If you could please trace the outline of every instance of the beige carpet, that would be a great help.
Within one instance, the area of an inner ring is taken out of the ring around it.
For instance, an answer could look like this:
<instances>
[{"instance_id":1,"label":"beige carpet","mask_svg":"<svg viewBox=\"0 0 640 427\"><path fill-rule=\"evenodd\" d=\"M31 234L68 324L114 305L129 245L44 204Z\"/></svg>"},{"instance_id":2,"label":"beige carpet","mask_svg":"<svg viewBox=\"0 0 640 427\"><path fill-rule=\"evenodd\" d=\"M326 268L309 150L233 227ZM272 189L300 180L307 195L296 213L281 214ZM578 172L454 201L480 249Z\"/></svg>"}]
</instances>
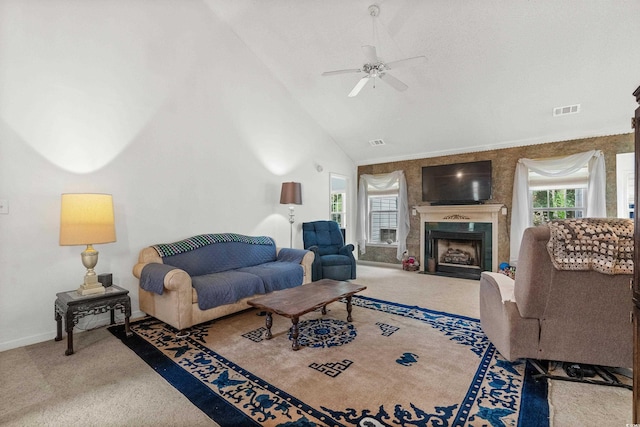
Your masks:
<instances>
[{"instance_id":1,"label":"beige carpet","mask_svg":"<svg viewBox=\"0 0 640 427\"><path fill-rule=\"evenodd\" d=\"M0 373L2 380L0 391L0 426L187 426L216 425L106 330L100 329L75 335L75 355L64 356L66 342L49 341L0 353ZM361 294L371 297L474 317L478 317L478 282L422 275L393 268L359 265L357 282L369 288ZM553 426L623 426L632 421L632 392L623 389L553 381L550 387L550 406Z\"/></svg>"}]
</instances>

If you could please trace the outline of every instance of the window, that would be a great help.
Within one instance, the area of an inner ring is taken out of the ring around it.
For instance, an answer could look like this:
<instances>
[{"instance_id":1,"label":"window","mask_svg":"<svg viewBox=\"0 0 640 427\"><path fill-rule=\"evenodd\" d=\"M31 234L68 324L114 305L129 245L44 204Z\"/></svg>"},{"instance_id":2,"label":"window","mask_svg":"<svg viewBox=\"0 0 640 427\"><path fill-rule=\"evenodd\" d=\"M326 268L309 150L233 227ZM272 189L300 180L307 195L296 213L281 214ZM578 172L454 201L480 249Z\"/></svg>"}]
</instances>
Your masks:
<instances>
[{"instance_id":1,"label":"window","mask_svg":"<svg viewBox=\"0 0 640 427\"><path fill-rule=\"evenodd\" d=\"M598 149L566 156L547 159L519 159L517 165L514 179L510 234L510 264L517 265L517 258L520 248L521 238L526 228L534 225L534 213L539 217L535 221L541 221L562 215L580 215L587 217L603 218L607 216L606 201L606 171L604 154Z\"/></svg>"},{"instance_id":2,"label":"window","mask_svg":"<svg viewBox=\"0 0 640 427\"><path fill-rule=\"evenodd\" d=\"M581 218L585 217L586 207L585 199L586 195L586 189L578 188L572 189L554 189L536 190L532 191L532 213L533 225L540 225L551 220L574 218Z\"/></svg>"},{"instance_id":3,"label":"window","mask_svg":"<svg viewBox=\"0 0 640 427\"><path fill-rule=\"evenodd\" d=\"M552 220L576 218L582 218L586 217L588 173L586 166L573 173L560 177L550 177L542 176L534 172L529 172L529 185L531 192L531 213L532 225L536 226Z\"/></svg>"},{"instance_id":4,"label":"window","mask_svg":"<svg viewBox=\"0 0 640 427\"><path fill-rule=\"evenodd\" d=\"M330 219L337 222L342 229L346 229L347 227L346 205L347 199L347 179L346 177L334 174L330 174Z\"/></svg>"},{"instance_id":5,"label":"window","mask_svg":"<svg viewBox=\"0 0 640 427\"><path fill-rule=\"evenodd\" d=\"M393 172L375 175L364 174L360 176L357 204L356 240L361 254L365 255L367 244L387 244L395 249L397 259L401 260L406 249L406 241L410 226L406 180L403 171L399 170Z\"/></svg>"},{"instance_id":6,"label":"window","mask_svg":"<svg viewBox=\"0 0 640 427\"><path fill-rule=\"evenodd\" d=\"M331 193L331 210L330 219L337 222L340 226L340 228L346 228L346 217L344 208L345 204L344 204L346 193Z\"/></svg>"},{"instance_id":7,"label":"window","mask_svg":"<svg viewBox=\"0 0 640 427\"><path fill-rule=\"evenodd\" d=\"M388 244L393 244L397 243L398 214L398 196L396 190L395 194L388 194L382 195L373 193L369 195L369 242L373 243Z\"/></svg>"}]
</instances>

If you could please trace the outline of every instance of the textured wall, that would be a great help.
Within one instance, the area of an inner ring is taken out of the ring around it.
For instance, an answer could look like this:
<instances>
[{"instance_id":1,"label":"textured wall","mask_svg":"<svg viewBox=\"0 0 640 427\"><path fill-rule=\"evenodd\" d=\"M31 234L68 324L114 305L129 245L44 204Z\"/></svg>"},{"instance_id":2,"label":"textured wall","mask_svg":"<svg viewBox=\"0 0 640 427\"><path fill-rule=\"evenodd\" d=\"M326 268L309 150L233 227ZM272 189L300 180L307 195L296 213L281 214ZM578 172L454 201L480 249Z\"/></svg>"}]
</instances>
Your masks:
<instances>
[{"instance_id":1,"label":"textured wall","mask_svg":"<svg viewBox=\"0 0 640 427\"><path fill-rule=\"evenodd\" d=\"M595 149L601 150L605 155L607 174L607 214L611 217L616 216L616 154L634 151L633 134L624 134L509 148L405 161L359 166L358 177L362 174L377 174L400 170L404 170L407 181L409 206L422 205L422 195L421 168L425 166L484 160L492 160L493 198L486 202L504 204L508 209L508 215L499 217L499 262L509 261L509 235L513 182L517 161L521 158L542 158L563 156ZM395 256L395 248L375 247L367 247L367 253L358 257L363 260L393 263L399 263ZM419 215L411 216L411 229L407 241L409 253L419 258L420 236Z\"/></svg>"}]
</instances>

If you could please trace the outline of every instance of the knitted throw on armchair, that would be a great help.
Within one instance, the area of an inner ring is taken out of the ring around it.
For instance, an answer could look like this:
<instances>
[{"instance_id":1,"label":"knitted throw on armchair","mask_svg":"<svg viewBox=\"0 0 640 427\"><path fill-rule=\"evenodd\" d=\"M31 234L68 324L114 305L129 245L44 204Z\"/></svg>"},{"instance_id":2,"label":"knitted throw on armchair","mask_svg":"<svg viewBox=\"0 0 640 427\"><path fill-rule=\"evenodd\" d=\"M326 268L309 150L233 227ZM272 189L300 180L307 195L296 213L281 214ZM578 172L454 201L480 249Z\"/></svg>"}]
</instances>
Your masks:
<instances>
[{"instance_id":1,"label":"knitted throw on armchair","mask_svg":"<svg viewBox=\"0 0 640 427\"><path fill-rule=\"evenodd\" d=\"M632 219L606 218L584 218L580 219L554 220L548 223L550 230L550 237L547 248L556 269L561 270L592 270L607 274L633 274L634 239L634 225Z\"/></svg>"}]
</instances>

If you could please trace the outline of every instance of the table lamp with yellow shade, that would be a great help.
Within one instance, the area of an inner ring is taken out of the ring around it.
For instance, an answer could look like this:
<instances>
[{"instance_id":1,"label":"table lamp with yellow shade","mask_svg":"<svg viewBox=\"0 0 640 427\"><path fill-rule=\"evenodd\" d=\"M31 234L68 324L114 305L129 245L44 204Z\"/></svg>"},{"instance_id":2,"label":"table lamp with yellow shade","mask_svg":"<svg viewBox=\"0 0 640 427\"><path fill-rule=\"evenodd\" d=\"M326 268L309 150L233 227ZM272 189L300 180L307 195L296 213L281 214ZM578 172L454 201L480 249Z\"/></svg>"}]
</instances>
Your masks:
<instances>
[{"instance_id":1,"label":"table lamp with yellow shade","mask_svg":"<svg viewBox=\"0 0 640 427\"><path fill-rule=\"evenodd\" d=\"M78 290L79 295L87 295L104 293L105 289L99 282L94 269L98 261L98 252L93 248L93 244L111 243L116 241L113 203L112 196L108 194L62 194L61 201L60 232L60 239L59 244L63 246L74 245L87 245L85 250L81 254L82 263L87 270L83 283Z\"/></svg>"}]
</instances>

